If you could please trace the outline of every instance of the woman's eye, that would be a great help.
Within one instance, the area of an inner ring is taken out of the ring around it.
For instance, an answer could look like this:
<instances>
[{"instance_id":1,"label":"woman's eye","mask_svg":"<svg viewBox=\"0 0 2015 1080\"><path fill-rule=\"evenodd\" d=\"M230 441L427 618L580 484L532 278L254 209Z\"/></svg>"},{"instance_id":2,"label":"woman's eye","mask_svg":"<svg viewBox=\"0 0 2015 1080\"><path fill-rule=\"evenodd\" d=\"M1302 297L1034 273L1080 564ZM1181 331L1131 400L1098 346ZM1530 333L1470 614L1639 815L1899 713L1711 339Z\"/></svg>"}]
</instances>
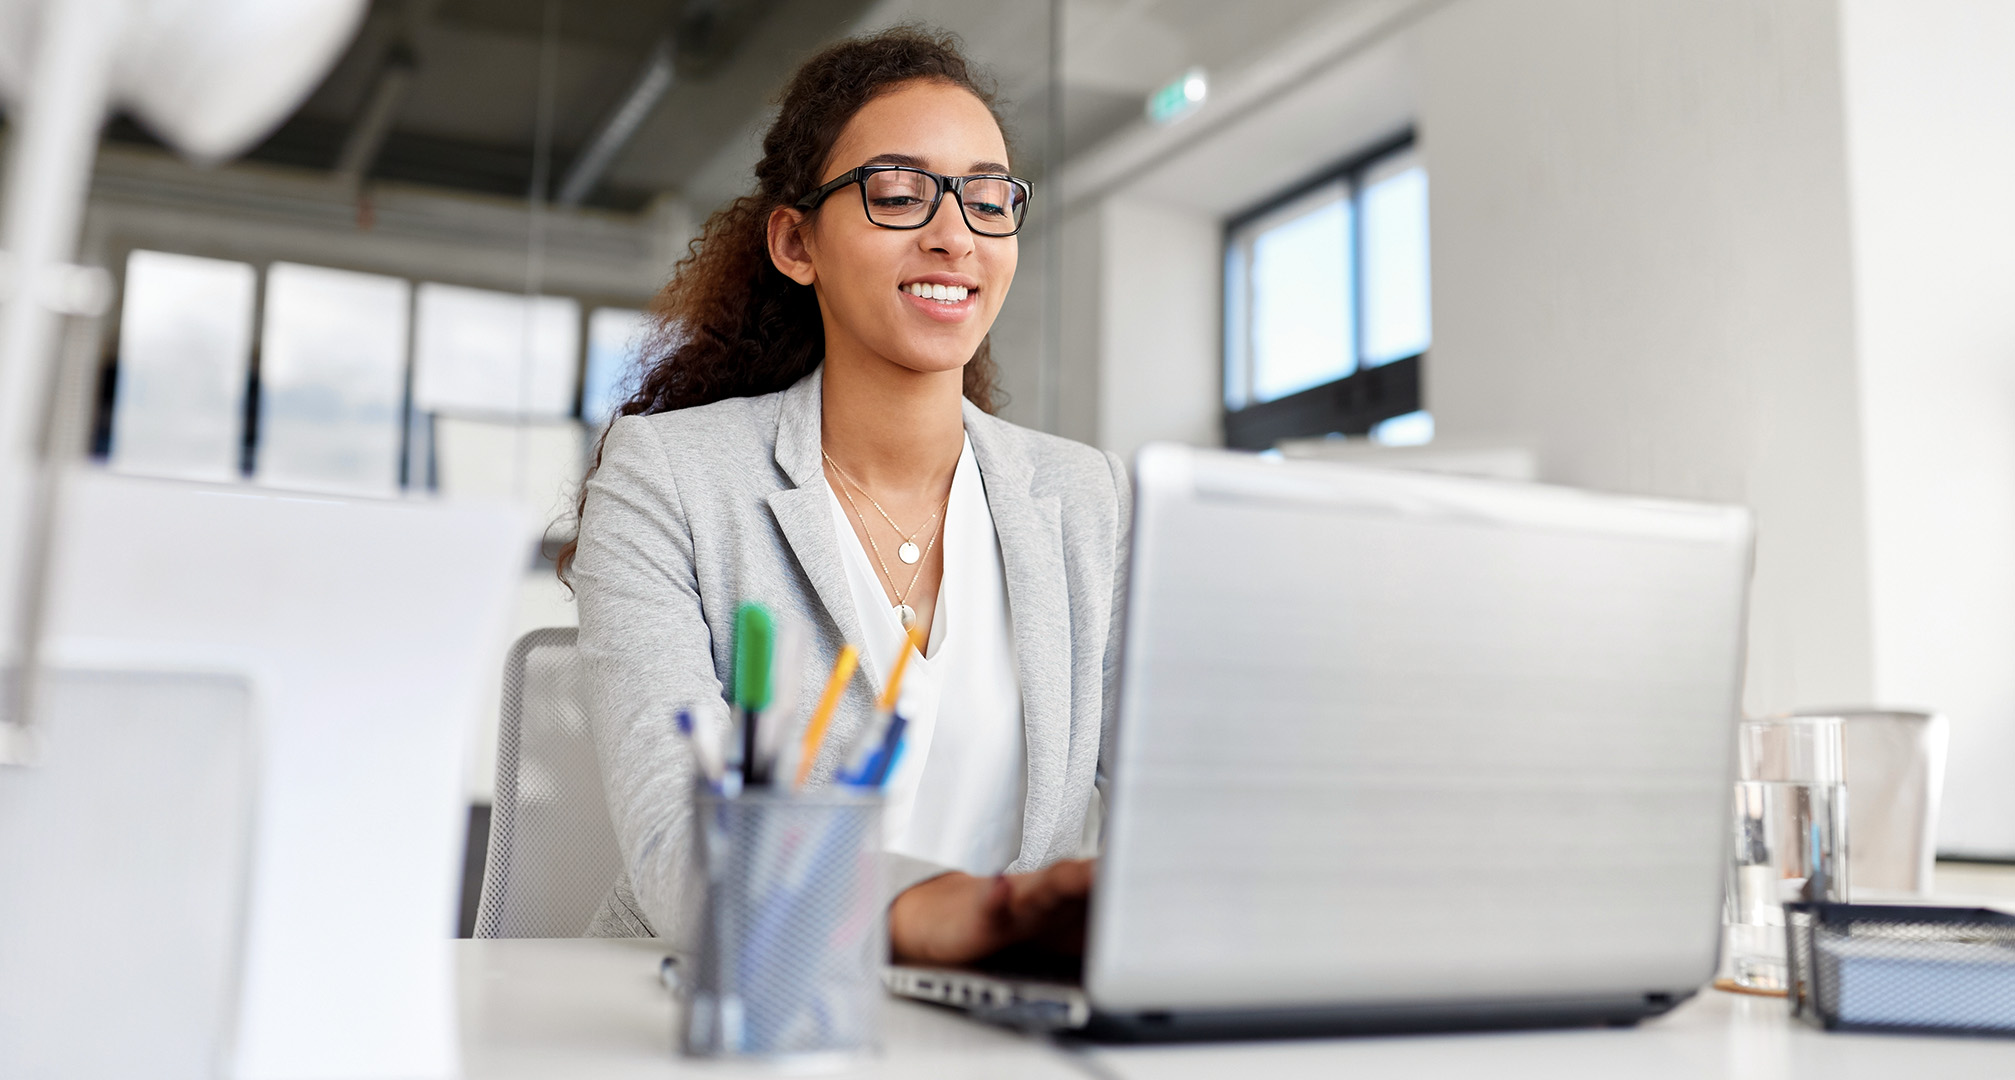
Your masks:
<instances>
[{"instance_id":1,"label":"woman's eye","mask_svg":"<svg viewBox=\"0 0 2015 1080\"><path fill-rule=\"evenodd\" d=\"M882 196L872 200L876 206L892 209L900 209L919 204L923 200L910 196Z\"/></svg>"},{"instance_id":2,"label":"woman's eye","mask_svg":"<svg viewBox=\"0 0 2015 1080\"><path fill-rule=\"evenodd\" d=\"M970 202L966 204L968 211L990 218L1003 218L1007 216L1006 208L996 203L978 202Z\"/></svg>"}]
</instances>

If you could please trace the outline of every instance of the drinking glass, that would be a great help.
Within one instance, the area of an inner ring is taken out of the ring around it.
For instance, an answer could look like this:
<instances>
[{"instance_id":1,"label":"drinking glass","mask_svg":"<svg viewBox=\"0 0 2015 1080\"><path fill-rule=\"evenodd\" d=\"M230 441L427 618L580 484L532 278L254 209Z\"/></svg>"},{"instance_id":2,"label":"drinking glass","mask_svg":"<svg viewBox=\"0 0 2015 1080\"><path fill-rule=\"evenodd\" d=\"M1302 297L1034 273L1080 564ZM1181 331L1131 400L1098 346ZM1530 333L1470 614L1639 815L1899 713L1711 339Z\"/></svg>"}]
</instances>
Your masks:
<instances>
[{"instance_id":1,"label":"drinking glass","mask_svg":"<svg viewBox=\"0 0 2015 1080\"><path fill-rule=\"evenodd\" d=\"M1847 843L1847 792L1844 780L1842 729L1839 717L1785 717L1741 722L1738 735L1738 779L1734 790L1734 862L1727 882L1725 918L1730 979L1738 989L1781 994L1787 987L1784 902L1848 900Z\"/></svg>"}]
</instances>

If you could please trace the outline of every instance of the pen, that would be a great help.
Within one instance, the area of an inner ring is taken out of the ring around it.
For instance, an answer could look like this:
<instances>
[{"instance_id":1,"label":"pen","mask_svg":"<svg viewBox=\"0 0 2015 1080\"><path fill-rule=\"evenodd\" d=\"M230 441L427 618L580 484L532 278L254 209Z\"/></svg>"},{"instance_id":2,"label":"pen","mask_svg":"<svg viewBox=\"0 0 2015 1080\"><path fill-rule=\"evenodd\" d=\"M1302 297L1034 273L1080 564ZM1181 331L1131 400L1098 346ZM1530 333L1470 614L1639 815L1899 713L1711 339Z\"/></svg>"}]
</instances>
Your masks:
<instances>
[{"instance_id":1,"label":"pen","mask_svg":"<svg viewBox=\"0 0 2015 1080\"><path fill-rule=\"evenodd\" d=\"M858 651L852 644L843 646L820 699L804 733L795 778L795 786L802 789L809 777L832 717L857 664Z\"/></svg>"},{"instance_id":2,"label":"pen","mask_svg":"<svg viewBox=\"0 0 2015 1080\"><path fill-rule=\"evenodd\" d=\"M891 715L873 749L854 771L845 778L845 782L854 786L879 788L884 784L900 754L906 721L899 713Z\"/></svg>"},{"instance_id":3,"label":"pen","mask_svg":"<svg viewBox=\"0 0 2015 1080\"><path fill-rule=\"evenodd\" d=\"M688 741L701 774L710 785L719 788L722 782L722 764L712 743L696 730L690 710L678 709L676 716L676 724L679 731Z\"/></svg>"},{"instance_id":4,"label":"pen","mask_svg":"<svg viewBox=\"0 0 2015 1080\"><path fill-rule=\"evenodd\" d=\"M748 785L759 785L764 782L758 758L758 716L770 697L770 673L775 627L769 611L761 604L745 601L736 611L733 678L734 726L729 751L732 756L728 766L729 772L740 772Z\"/></svg>"},{"instance_id":5,"label":"pen","mask_svg":"<svg viewBox=\"0 0 2015 1080\"><path fill-rule=\"evenodd\" d=\"M923 643L921 631L913 626L906 631L905 637L907 646L899 655L889 681L876 707L877 714L883 716L893 713L909 660L913 652L920 654Z\"/></svg>"},{"instance_id":6,"label":"pen","mask_svg":"<svg viewBox=\"0 0 2015 1080\"><path fill-rule=\"evenodd\" d=\"M896 728L893 742L879 772L873 781L873 786L879 788L883 786L898 766L907 743L904 729Z\"/></svg>"},{"instance_id":7,"label":"pen","mask_svg":"<svg viewBox=\"0 0 2015 1080\"><path fill-rule=\"evenodd\" d=\"M797 709L805 659L806 638L800 625L789 622L777 622L775 629L771 668L771 690L768 703L758 716L757 771L766 783L773 782L778 772L783 749L790 743L789 733L794 730L793 715Z\"/></svg>"},{"instance_id":8,"label":"pen","mask_svg":"<svg viewBox=\"0 0 2015 1080\"><path fill-rule=\"evenodd\" d=\"M913 627L907 631L904 649L899 655L889 679L876 706L874 720L858 741L842 775L846 783L859 785L867 782L871 766L876 764L879 756L885 760L885 747L893 747L889 736L892 730L899 739L903 720L894 712L909 661L913 652L919 652L922 643L920 631Z\"/></svg>"}]
</instances>

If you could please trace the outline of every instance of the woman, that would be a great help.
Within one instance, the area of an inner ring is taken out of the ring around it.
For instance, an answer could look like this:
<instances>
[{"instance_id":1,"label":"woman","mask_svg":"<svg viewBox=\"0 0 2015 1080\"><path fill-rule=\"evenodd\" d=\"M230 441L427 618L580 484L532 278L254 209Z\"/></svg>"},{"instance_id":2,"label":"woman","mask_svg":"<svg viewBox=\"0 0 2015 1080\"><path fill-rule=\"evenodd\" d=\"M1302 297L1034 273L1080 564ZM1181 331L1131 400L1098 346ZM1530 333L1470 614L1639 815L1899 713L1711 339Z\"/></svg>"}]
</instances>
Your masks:
<instances>
[{"instance_id":1,"label":"woman","mask_svg":"<svg viewBox=\"0 0 2015 1080\"><path fill-rule=\"evenodd\" d=\"M691 759L670 721L677 707L694 707L696 723L724 725L736 604L759 600L809 636L801 683L818 688L845 642L864 653L812 776L828 783L850 738L862 728L913 623L927 644L911 661L901 710L912 726L901 767L890 780L886 823L891 951L909 961L955 964L1031 940L1065 948L1079 937L1092 866L1081 860L1095 807L1094 779L1111 710L1129 495L1122 466L1111 455L997 420L987 334L1013 281L1029 186L1014 178L993 100L950 40L906 28L837 44L795 74L766 138L755 191L715 215L654 306L658 359L608 432L583 496L578 546L562 564L580 599L580 645L595 684L591 719L626 868L593 931L689 940L698 897L689 871Z\"/></svg>"}]
</instances>

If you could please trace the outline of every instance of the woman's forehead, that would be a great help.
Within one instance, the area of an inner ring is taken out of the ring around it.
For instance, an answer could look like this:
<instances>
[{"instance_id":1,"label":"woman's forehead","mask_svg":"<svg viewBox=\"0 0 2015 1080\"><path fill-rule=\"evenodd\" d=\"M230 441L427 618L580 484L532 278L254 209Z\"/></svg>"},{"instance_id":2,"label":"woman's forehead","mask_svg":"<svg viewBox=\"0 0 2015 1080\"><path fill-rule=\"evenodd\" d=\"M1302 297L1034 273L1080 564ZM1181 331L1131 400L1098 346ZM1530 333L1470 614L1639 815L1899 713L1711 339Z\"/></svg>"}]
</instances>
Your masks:
<instances>
[{"instance_id":1,"label":"woman's forehead","mask_svg":"<svg viewBox=\"0 0 2015 1080\"><path fill-rule=\"evenodd\" d=\"M966 89L948 83L920 82L909 84L873 98L851 118L834 145L826 171L829 177L865 163L911 164L949 174L1004 171L1009 161L1001 130L986 105Z\"/></svg>"}]
</instances>

